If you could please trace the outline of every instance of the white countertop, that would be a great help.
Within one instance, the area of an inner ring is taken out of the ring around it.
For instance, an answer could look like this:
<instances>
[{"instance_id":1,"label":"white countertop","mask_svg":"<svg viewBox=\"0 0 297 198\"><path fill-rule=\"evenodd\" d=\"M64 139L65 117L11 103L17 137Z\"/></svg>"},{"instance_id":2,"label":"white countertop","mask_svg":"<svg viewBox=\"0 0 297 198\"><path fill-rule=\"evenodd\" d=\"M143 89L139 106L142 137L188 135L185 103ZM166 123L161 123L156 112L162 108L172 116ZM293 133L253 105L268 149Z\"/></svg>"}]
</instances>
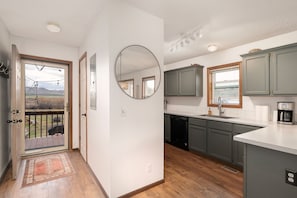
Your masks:
<instances>
[{"instance_id":1,"label":"white countertop","mask_svg":"<svg viewBox=\"0 0 297 198\"><path fill-rule=\"evenodd\" d=\"M211 117L196 115L193 113L166 111L166 114L178 115L197 118L210 120L214 120L248 125L265 127L260 129L238 135L234 136L233 139L237 141L249 144L266 148L274 150L288 153L292 154L297 155L297 125L289 125L279 124L271 122L261 122L253 120L248 120L236 118L227 118L229 119Z\"/></svg>"}]
</instances>

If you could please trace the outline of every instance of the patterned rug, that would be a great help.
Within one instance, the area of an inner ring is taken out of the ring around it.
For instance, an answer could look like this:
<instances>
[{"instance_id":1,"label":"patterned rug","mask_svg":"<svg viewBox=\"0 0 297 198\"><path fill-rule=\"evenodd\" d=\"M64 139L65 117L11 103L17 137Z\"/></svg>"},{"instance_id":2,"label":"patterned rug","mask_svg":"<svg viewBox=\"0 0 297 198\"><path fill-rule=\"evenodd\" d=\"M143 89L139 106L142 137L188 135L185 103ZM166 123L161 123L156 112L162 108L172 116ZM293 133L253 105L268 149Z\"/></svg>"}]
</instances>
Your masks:
<instances>
[{"instance_id":1,"label":"patterned rug","mask_svg":"<svg viewBox=\"0 0 297 198\"><path fill-rule=\"evenodd\" d=\"M40 183L52 180L71 175L75 172L72 165L68 157L67 153L58 153L60 154L55 154L28 159L26 161L26 165L23 179L23 183L22 185L23 187Z\"/></svg>"}]
</instances>

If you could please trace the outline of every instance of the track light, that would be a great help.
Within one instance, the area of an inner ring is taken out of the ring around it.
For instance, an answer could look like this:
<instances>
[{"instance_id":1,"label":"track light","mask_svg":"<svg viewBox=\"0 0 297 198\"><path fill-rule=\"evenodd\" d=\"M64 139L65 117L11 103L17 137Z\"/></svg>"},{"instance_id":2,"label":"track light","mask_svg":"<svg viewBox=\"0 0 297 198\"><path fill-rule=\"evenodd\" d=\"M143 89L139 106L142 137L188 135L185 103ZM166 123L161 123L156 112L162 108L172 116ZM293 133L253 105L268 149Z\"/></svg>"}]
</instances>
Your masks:
<instances>
[{"instance_id":1,"label":"track light","mask_svg":"<svg viewBox=\"0 0 297 198\"><path fill-rule=\"evenodd\" d=\"M172 43L170 48L169 49L170 52L175 52L179 49L187 46L190 45L199 39L203 37L202 33L200 28L195 28L190 31L186 33L180 35L180 38L175 41Z\"/></svg>"}]
</instances>

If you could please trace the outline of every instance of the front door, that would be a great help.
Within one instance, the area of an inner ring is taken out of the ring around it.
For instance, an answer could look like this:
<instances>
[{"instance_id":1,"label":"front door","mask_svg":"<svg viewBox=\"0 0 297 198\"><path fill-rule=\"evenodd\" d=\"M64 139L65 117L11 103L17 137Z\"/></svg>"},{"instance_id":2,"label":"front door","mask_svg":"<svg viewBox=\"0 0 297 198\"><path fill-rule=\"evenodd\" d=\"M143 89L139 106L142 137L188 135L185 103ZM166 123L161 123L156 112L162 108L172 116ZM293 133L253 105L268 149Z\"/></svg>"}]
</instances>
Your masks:
<instances>
[{"instance_id":1,"label":"front door","mask_svg":"<svg viewBox=\"0 0 297 198\"><path fill-rule=\"evenodd\" d=\"M25 155L30 155L68 149L69 138L68 127L69 129L68 119L69 115L68 84L68 65L61 63L26 59L22 59L22 64L25 69L24 75L25 87L25 116L24 145Z\"/></svg>"},{"instance_id":2,"label":"front door","mask_svg":"<svg viewBox=\"0 0 297 198\"><path fill-rule=\"evenodd\" d=\"M11 119L7 121L10 123L11 139L11 146L12 168L12 176L15 180L17 178L21 160L21 154L22 134L24 124L23 119L23 111L22 88L22 73L21 60L16 46L12 44L12 54L11 75L10 80L11 91L10 95L11 95L10 118Z\"/></svg>"},{"instance_id":3,"label":"front door","mask_svg":"<svg viewBox=\"0 0 297 198\"><path fill-rule=\"evenodd\" d=\"M80 81L79 80L80 86L80 94L79 92L80 98L80 150L81 154L85 161L87 161L87 89L86 91L87 85L87 59L86 52L81 58L79 63Z\"/></svg>"}]
</instances>

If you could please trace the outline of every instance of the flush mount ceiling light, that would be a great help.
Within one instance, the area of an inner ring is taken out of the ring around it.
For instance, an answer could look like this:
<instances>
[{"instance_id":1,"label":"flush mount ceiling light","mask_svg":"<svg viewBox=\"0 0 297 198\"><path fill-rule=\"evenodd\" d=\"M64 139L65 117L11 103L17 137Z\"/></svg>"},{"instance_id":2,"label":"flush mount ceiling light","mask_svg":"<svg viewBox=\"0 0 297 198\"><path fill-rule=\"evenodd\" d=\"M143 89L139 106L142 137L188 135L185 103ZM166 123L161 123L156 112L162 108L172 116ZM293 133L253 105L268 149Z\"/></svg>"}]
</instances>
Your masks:
<instances>
[{"instance_id":1,"label":"flush mount ceiling light","mask_svg":"<svg viewBox=\"0 0 297 198\"><path fill-rule=\"evenodd\" d=\"M173 53L182 48L192 44L197 40L203 37L203 35L201 31L201 28L195 28L185 33L180 34L180 38L179 38L171 44L171 48L170 46L169 51Z\"/></svg>"},{"instance_id":2,"label":"flush mount ceiling light","mask_svg":"<svg viewBox=\"0 0 297 198\"><path fill-rule=\"evenodd\" d=\"M210 44L210 46L209 44L207 48L209 52L213 52L217 50L218 48L218 46L214 44Z\"/></svg>"},{"instance_id":3,"label":"flush mount ceiling light","mask_svg":"<svg viewBox=\"0 0 297 198\"><path fill-rule=\"evenodd\" d=\"M48 23L46 26L47 30L50 32L57 33L61 31L61 29L59 25L54 23Z\"/></svg>"}]
</instances>

